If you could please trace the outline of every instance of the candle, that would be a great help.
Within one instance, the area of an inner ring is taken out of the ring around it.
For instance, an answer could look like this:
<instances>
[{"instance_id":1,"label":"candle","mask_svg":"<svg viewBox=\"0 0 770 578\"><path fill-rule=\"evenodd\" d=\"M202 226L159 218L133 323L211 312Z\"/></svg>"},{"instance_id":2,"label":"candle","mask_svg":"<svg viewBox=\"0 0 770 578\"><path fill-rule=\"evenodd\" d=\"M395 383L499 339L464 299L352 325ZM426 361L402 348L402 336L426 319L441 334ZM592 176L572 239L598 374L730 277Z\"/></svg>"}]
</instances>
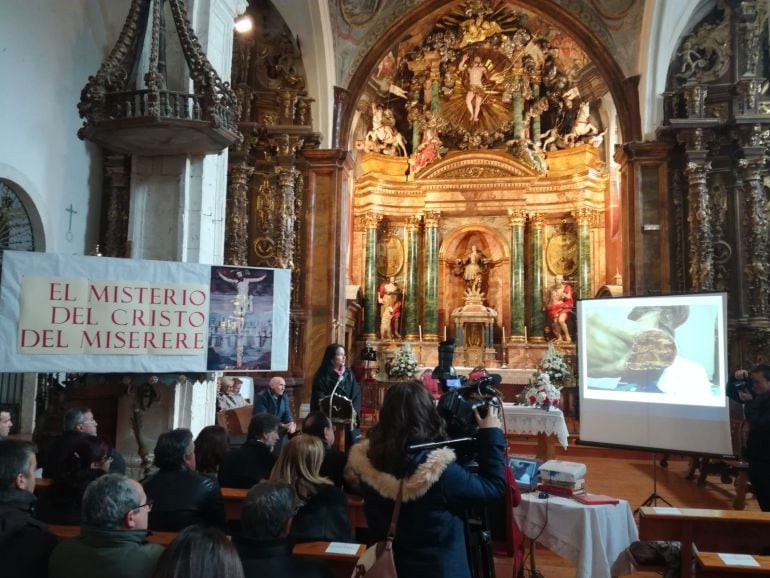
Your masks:
<instances>
[{"instance_id":1,"label":"candle","mask_svg":"<svg viewBox=\"0 0 770 578\"><path fill-rule=\"evenodd\" d=\"M527 327L525 324L524 329L524 338L525 344L527 341Z\"/></svg>"},{"instance_id":2,"label":"candle","mask_svg":"<svg viewBox=\"0 0 770 578\"><path fill-rule=\"evenodd\" d=\"M422 328L420 324L418 327L419 338L419 342L422 342Z\"/></svg>"},{"instance_id":3,"label":"candle","mask_svg":"<svg viewBox=\"0 0 770 578\"><path fill-rule=\"evenodd\" d=\"M504 346L506 341L505 336L505 329L503 325L502 330L502 343Z\"/></svg>"},{"instance_id":4,"label":"candle","mask_svg":"<svg viewBox=\"0 0 770 578\"><path fill-rule=\"evenodd\" d=\"M444 325L444 331L443 338L445 342L447 339L447 327L448 326Z\"/></svg>"}]
</instances>

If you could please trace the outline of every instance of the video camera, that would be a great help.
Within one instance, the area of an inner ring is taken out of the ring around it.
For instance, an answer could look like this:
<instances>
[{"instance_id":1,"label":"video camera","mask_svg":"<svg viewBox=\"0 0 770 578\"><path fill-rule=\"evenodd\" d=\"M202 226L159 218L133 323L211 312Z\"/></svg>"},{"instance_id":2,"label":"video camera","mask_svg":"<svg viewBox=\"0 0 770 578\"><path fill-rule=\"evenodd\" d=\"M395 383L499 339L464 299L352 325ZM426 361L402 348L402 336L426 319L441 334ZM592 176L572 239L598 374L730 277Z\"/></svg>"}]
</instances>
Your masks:
<instances>
[{"instance_id":1,"label":"video camera","mask_svg":"<svg viewBox=\"0 0 770 578\"><path fill-rule=\"evenodd\" d=\"M486 416L489 406L500 408L502 395L494 386L500 384L502 377L497 374L488 374L470 382L464 377L458 377L455 369L452 365L454 352L454 339L450 339L439 344L439 365L433 370L433 377L439 380L444 393L440 398L437 405L437 410L446 423L448 436L454 438L475 436L478 428L473 414L476 409L482 417Z\"/></svg>"}]
</instances>

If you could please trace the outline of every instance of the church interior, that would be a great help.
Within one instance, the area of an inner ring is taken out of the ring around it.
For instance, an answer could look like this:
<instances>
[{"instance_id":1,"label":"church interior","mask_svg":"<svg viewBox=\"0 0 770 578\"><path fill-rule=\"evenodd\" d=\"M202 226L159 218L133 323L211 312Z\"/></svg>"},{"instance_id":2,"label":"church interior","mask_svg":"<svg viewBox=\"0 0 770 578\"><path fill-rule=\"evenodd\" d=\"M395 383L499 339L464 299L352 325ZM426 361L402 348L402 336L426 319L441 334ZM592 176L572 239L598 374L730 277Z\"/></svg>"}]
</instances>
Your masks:
<instances>
[{"instance_id":1,"label":"church interior","mask_svg":"<svg viewBox=\"0 0 770 578\"><path fill-rule=\"evenodd\" d=\"M438 342L455 340L454 364L462 374L482 366L502 376L502 392L515 399L551 345L575 368L579 344L574 303L581 299L727 292L728 369L770 362L770 174L765 160L770 140L768 4L761 0L89 0L11 0L0 19L0 107L4 119L0 150L0 260L5 250L287 269L291 271L288 370L277 373L224 371L251 378L256 388L280 374L297 416L310 397L310 382L328 343L340 343L360 381L385 384L400 376L391 370L400 350L411 348L419 374L439 364ZM66 408L85 404L99 416L101 435L124 454L129 471L139 472L158 435L172 426L198 430L214 421L219 374L73 373L0 373L0 407L12 411L16 433L41 439L57 431ZM573 439L580 428L575 393L562 404ZM147 396L139 431L133 418L139 394Z\"/></svg>"}]
</instances>

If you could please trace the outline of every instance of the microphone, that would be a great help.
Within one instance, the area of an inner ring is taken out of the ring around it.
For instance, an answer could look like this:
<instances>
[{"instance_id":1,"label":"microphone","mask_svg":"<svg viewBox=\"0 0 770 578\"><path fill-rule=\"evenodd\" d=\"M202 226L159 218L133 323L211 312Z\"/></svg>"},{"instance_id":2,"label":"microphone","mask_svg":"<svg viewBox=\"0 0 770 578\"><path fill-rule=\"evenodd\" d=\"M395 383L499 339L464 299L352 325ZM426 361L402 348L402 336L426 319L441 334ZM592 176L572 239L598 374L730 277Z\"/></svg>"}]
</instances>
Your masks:
<instances>
[{"instance_id":1,"label":"microphone","mask_svg":"<svg viewBox=\"0 0 770 578\"><path fill-rule=\"evenodd\" d=\"M339 376L339 378L334 386L330 395L329 412L329 420L332 421L333 407L333 399L336 391L338 387L343 380L344 376L344 371L343 374Z\"/></svg>"}]
</instances>

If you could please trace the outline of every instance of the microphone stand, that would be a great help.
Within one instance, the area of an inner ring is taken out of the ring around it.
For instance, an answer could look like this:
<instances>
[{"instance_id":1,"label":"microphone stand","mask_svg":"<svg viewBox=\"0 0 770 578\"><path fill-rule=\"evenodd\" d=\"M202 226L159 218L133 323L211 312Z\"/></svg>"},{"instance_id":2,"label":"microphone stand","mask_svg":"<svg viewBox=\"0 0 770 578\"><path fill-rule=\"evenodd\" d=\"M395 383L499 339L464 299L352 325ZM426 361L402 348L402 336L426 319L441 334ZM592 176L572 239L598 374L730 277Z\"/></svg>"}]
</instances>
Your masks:
<instances>
[{"instance_id":1,"label":"microphone stand","mask_svg":"<svg viewBox=\"0 0 770 578\"><path fill-rule=\"evenodd\" d=\"M333 399L336 391L338 387L342 381L344 377L344 372L340 376L332 390L329 399L330 399L329 408L329 420L332 421L333 407Z\"/></svg>"}]
</instances>

